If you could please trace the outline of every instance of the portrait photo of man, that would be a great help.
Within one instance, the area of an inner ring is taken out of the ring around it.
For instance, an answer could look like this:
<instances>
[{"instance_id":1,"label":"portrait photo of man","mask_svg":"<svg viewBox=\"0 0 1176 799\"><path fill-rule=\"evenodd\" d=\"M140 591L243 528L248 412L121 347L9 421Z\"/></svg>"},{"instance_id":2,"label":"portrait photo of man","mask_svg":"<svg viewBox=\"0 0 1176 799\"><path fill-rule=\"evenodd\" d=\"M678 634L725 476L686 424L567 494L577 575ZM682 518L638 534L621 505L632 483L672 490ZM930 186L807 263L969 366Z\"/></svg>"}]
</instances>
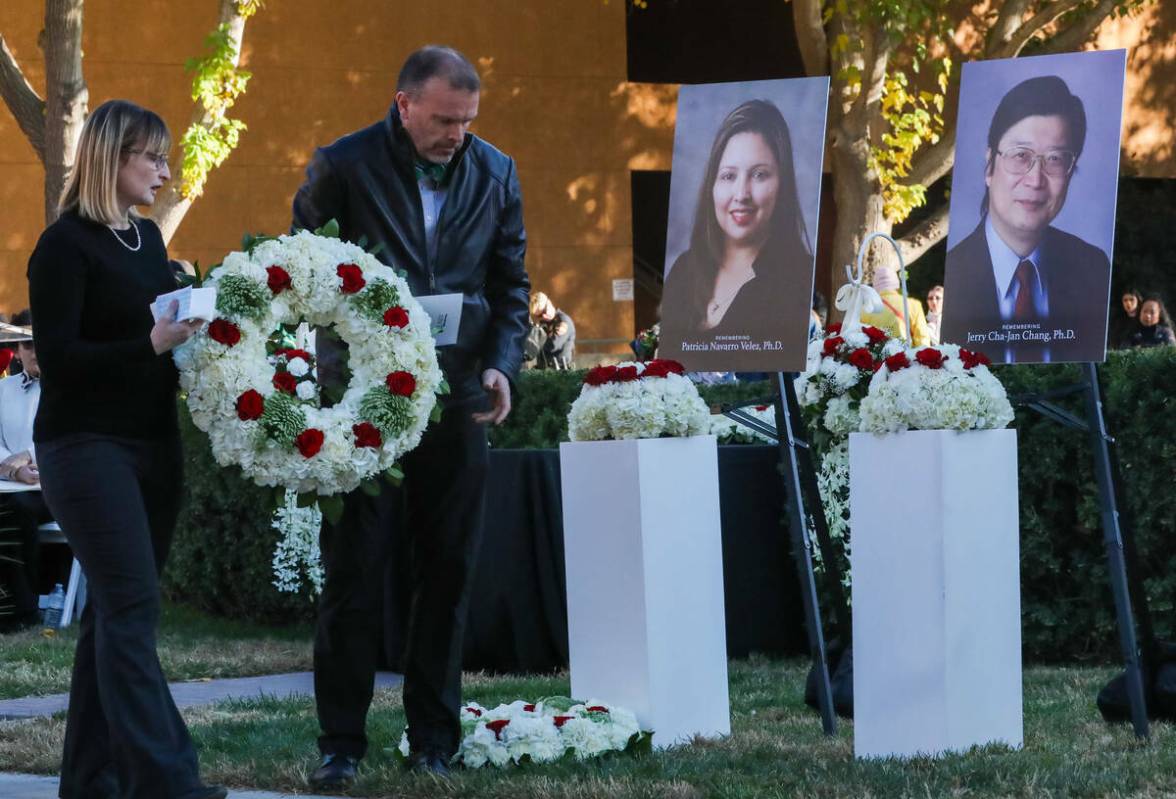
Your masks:
<instances>
[{"instance_id":1,"label":"portrait photo of man","mask_svg":"<svg viewBox=\"0 0 1176 799\"><path fill-rule=\"evenodd\" d=\"M983 352L997 363L1100 361L1104 358L1111 266L1109 254L1114 219L1122 65L1119 69L1119 98L1097 97L1100 116L1112 118L1114 136L1102 135L1096 143L1090 133L1090 107L1061 74L1036 74L1013 84L1000 98L986 123L972 128L987 131L983 151L983 187L978 222L965 221L975 197L965 179L952 197L951 224L956 237L950 237L945 270L946 291L953 297L952 308L943 314L941 340ZM1089 167L1110 182L1110 190L1091 195L1091 183L1079 187L1075 177ZM1062 229L1059 218L1068 204L1082 206L1069 217L1070 230ZM977 149L964 150L958 141L956 163L978 157ZM961 88L961 131L970 107ZM1078 59L1087 53L1025 60ZM1115 60L1103 59L1113 70Z\"/></svg>"}]
</instances>

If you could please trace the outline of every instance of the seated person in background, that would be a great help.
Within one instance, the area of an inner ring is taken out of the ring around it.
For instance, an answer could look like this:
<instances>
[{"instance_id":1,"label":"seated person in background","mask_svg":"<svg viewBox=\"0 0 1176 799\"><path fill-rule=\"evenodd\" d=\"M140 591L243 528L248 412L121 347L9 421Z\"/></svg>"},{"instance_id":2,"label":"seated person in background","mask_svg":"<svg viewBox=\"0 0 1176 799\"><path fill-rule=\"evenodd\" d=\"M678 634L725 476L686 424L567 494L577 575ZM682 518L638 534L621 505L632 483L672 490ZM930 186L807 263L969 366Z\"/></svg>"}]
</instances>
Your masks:
<instances>
[{"instance_id":1,"label":"seated person in background","mask_svg":"<svg viewBox=\"0 0 1176 799\"><path fill-rule=\"evenodd\" d=\"M1139 291L1134 288L1128 288L1121 296L1120 306L1111 310L1108 334L1108 348L1115 349L1131 348L1131 336L1138 330L1139 324L1138 317L1142 296Z\"/></svg>"},{"instance_id":2,"label":"seated person in background","mask_svg":"<svg viewBox=\"0 0 1176 799\"><path fill-rule=\"evenodd\" d=\"M1145 296L1138 312L1138 326L1130 335L1128 340L1131 347L1176 346L1176 334L1173 330L1173 323L1159 295L1150 294Z\"/></svg>"},{"instance_id":3,"label":"seated person in background","mask_svg":"<svg viewBox=\"0 0 1176 799\"><path fill-rule=\"evenodd\" d=\"M927 307L926 320L928 325L930 344L934 346L939 344L941 340L941 328L943 308L944 287L940 285L935 285L927 292Z\"/></svg>"},{"instance_id":4,"label":"seated person in background","mask_svg":"<svg viewBox=\"0 0 1176 799\"><path fill-rule=\"evenodd\" d=\"M0 540L16 545L3 547L14 560L0 562L0 582L11 594L12 615L0 619L0 631L18 629L38 623L38 525L51 519L39 489L39 476L32 439L32 429L40 398L40 372L32 339L17 342L16 353L23 366L23 372L0 380L0 478L33 486L36 490L0 493L0 508L4 512L0 524ZM31 329L31 314L26 309L15 316L11 324Z\"/></svg>"},{"instance_id":5,"label":"seated person in background","mask_svg":"<svg viewBox=\"0 0 1176 799\"><path fill-rule=\"evenodd\" d=\"M530 306L531 329L524 345L524 364L530 368L551 369L567 369L571 367L574 357L575 339L575 328L571 317L563 311L557 309L545 293L537 292L531 297Z\"/></svg>"},{"instance_id":6,"label":"seated person in background","mask_svg":"<svg viewBox=\"0 0 1176 799\"><path fill-rule=\"evenodd\" d=\"M873 285L881 297L884 306L882 312L863 314L861 320L863 325L872 325L884 330L892 337L906 339L906 329L903 300L897 271L893 267L886 265L880 265L875 268L873 279ZM910 314L910 330L913 347L929 346L930 342L930 333L921 302L909 297L906 304Z\"/></svg>"}]
</instances>

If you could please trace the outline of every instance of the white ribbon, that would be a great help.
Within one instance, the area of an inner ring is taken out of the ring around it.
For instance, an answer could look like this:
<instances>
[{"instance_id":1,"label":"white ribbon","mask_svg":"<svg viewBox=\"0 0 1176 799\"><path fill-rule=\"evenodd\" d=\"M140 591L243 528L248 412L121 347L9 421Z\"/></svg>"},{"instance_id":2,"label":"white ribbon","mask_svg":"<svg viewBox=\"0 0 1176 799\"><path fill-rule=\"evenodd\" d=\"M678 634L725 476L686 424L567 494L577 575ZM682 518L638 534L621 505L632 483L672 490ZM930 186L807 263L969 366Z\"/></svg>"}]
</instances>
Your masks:
<instances>
[{"instance_id":1,"label":"white ribbon","mask_svg":"<svg viewBox=\"0 0 1176 799\"><path fill-rule=\"evenodd\" d=\"M905 327L899 334L904 334L908 344L912 343L910 328L910 317L907 302L906 274L901 249L896 241L886 233L874 232L865 237L859 248L856 266L856 278L849 265L845 266L848 282L839 289L835 301L835 307L843 312L842 333L861 331L861 314L879 312L885 307L879 294L872 286L863 285L864 258L873 239L880 237L889 242L896 252L899 264L898 274L900 275Z\"/></svg>"},{"instance_id":2,"label":"white ribbon","mask_svg":"<svg viewBox=\"0 0 1176 799\"><path fill-rule=\"evenodd\" d=\"M880 295L872 286L863 284L862 266L859 259L856 278L848 265L844 267L849 281L838 290L835 301L835 307L844 313L842 324L842 334L861 331L861 314L881 311L884 307Z\"/></svg>"}]
</instances>

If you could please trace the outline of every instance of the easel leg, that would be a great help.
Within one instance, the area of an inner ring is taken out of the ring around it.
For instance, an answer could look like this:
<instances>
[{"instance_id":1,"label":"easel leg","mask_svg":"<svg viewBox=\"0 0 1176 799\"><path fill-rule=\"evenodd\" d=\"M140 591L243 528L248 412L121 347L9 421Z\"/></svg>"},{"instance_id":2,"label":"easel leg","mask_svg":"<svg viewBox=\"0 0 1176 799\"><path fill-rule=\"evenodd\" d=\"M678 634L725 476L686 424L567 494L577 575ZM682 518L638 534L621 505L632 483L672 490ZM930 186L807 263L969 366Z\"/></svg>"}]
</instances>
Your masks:
<instances>
[{"instance_id":1,"label":"easel leg","mask_svg":"<svg viewBox=\"0 0 1176 799\"><path fill-rule=\"evenodd\" d=\"M1090 362L1086 365L1087 403L1091 441L1094 454L1094 469L1099 492L1105 544L1108 560L1109 575L1114 598L1122 653L1126 669L1126 679L1133 726L1137 738L1149 738L1149 727L1141 666L1127 573L1108 443L1096 365Z\"/></svg>"},{"instance_id":2,"label":"easel leg","mask_svg":"<svg viewBox=\"0 0 1176 799\"><path fill-rule=\"evenodd\" d=\"M790 413L790 406L794 406L792 374L776 373L777 392L776 405L777 426L786 496L789 507L789 522L793 553L800 581L810 651L814 664L818 664L818 698L825 735L836 735L837 722L833 704L823 627L821 621L800 472L794 432L797 422Z\"/></svg>"}]
</instances>

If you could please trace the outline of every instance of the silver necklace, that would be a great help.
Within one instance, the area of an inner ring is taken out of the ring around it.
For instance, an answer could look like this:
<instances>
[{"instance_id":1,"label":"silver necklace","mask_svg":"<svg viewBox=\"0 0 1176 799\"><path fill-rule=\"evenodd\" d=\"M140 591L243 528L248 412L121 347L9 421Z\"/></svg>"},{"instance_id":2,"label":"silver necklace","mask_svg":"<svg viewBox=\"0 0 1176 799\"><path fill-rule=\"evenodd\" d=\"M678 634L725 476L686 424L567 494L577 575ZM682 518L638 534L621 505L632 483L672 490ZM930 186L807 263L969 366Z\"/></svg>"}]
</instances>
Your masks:
<instances>
[{"instance_id":1,"label":"silver necklace","mask_svg":"<svg viewBox=\"0 0 1176 799\"><path fill-rule=\"evenodd\" d=\"M140 250L142 245L141 234L138 229L133 220L128 220L131 227L136 233L136 243L133 247L121 238L117 230L112 226L108 224L108 228L119 242L123 246L131 252L136 252Z\"/></svg>"}]
</instances>

